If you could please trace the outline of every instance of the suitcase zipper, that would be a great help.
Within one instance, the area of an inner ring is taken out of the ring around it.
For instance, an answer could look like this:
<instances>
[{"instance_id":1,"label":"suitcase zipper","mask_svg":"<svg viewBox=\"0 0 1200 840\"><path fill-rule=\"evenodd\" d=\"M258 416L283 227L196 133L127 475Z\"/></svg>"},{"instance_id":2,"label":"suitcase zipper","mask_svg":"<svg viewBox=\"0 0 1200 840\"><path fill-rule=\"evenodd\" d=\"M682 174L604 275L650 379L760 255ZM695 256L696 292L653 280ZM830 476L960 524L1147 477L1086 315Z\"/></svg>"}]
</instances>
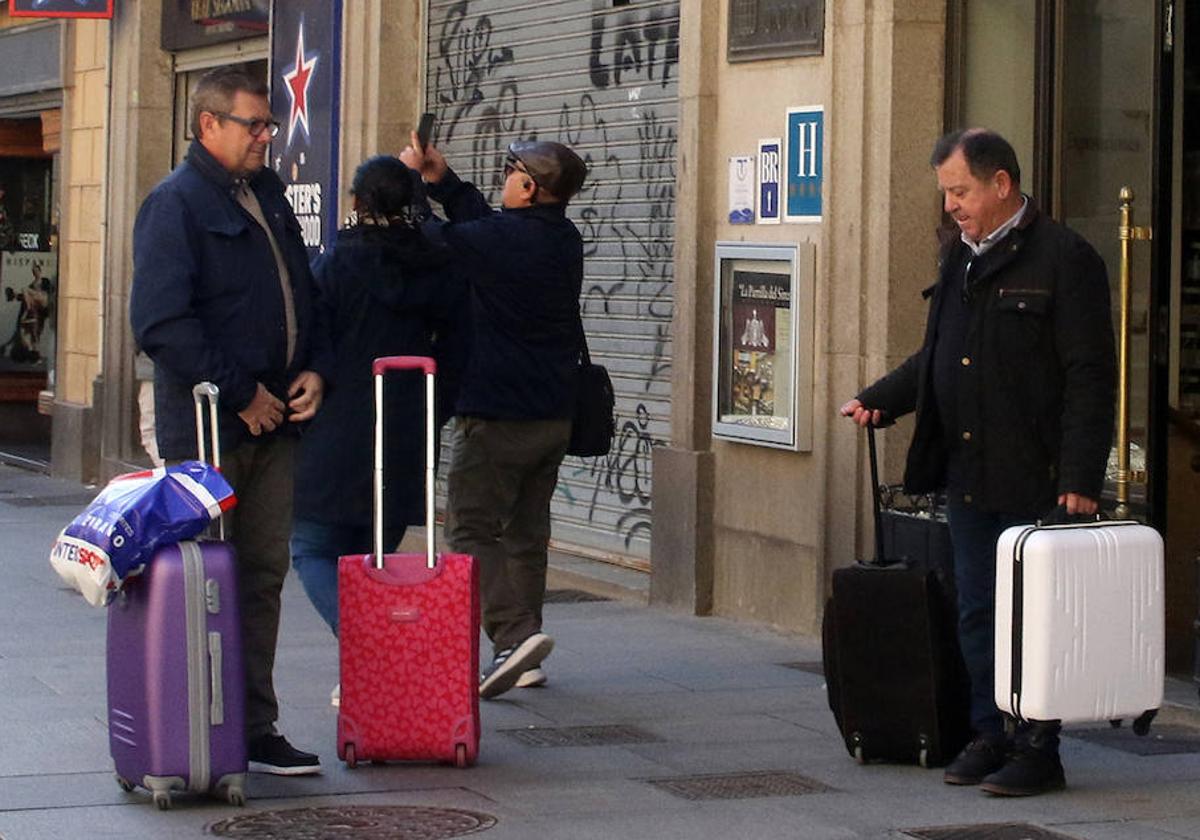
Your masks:
<instances>
[{"instance_id":1,"label":"suitcase zipper","mask_svg":"<svg viewBox=\"0 0 1200 840\"><path fill-rule=\"evenodd\" d=\"M210 785L210 756L209 747L210 711L208 697L209 679L206 673L209 663L209 641L207 631L207 607L205 594L203 560L200 545L192 540L179 543L184 569L185 611L187 644L189 744L189 790L206 793Z\"/></svg>"}]
</instances>

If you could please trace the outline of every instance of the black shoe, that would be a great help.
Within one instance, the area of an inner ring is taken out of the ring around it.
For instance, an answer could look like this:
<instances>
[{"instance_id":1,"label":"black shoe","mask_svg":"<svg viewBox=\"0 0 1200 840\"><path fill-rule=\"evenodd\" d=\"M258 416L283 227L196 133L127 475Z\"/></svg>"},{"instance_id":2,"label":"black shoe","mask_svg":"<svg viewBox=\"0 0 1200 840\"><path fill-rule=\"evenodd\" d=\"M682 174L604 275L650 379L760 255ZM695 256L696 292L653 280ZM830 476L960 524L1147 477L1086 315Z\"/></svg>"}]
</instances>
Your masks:
<instances>
[{"instance_id":1,"label":"black shoe","mask_svg":"<svg viewBox=\"0 0 1200 840\"><path fill-rule=\"evenodd\" d=\"M250 771L289 776L321 773L318 755L296 750L282 735L275 733L269 733L250 740L247 745L247 749Z\"/></svg>"},{"instance_id":2,"label":"black shoe","mask_svg":"<svg viewBox=\"0 0 1200 840\"><path fill-rule=\"evenodd\" d=\"M981 735L972 740L944 770L944 782L953 785L976 785L981 783L985 777L1000 769L1004 765L1008 744L1003 735Z\"/></svg>"},{"instance_id":3,"label":"black shoe","mask_svg":"<svg viewBox=\"0 0 1200 840\"><path fill-rule=\"evenodd\" d=\"M1029 796L1066 788L1065 775L1057 750L1038 749L1025 744L1018 744L1008 755L1003 767L985 777L980 785L980 789L988 793L1000 796Z\"/></svg>"},{"instance_id":4,"label":"black shoe","mask_svg":"<svg viewBox=\"0 0 1200 840\"><path fill-rule=\"evenodd\" d=\"M512 688L524 672L537 667L551 651L554 643L552 637L540 632L536 632L519 644L505 649L495 654L492 663L486 668L481 676L479 691L480 697L487 699L496 697Z\"/></svg>"}]
</instances>

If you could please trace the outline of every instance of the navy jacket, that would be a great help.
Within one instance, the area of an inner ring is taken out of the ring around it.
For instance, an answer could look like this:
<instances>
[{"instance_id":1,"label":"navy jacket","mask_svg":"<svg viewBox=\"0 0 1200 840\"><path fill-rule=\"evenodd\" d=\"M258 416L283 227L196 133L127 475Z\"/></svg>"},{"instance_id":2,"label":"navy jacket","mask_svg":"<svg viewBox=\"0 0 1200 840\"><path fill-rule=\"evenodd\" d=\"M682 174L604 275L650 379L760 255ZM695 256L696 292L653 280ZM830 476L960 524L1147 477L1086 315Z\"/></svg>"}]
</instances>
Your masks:
<instances>
[{"instance_id":1,"label":"navy jacket","mask_svg":"<svg viewBox=\"0 0 1200 840\"><path fill-rule=\"evenodd\" d=\"M467 286L444 252L434 251L414 229L361 225L338 231L335 245L314 263L319 323L329 328L334 360L322 406L302 436L296 467L294 503L297 518L348 526L369 526L372 522L372 494L374 410L372 361L380 356L403 355L434 356L438 363L437 381L443 402L452 404L459 370L466 354ZM425 384L420 372L389 373L384 382L385 423L384 459L386 523L391 527L424 522Z\"/></svg>"},{"instance_id":2,"label":"navy jacket","mask_svg":"<svg viewBox=\"0 0 1200 840\"><path fill-rule=\"evenodd\" d=\"M573 414L582 328L579 307L583 270L582 239L576 227L565 215L565 205L557 204L493 211L478 190L449 171L439 183L429 187L430 196L441 203L450 221L429 220L423 229L432 242L449 244L470 282L473 317L473 347L457 403L458 414L498 420L567 419Z\"/></svg>"},{"instance_id":3,"label":"navy jacket","mask_svg":"<svg viewBox=\"0 0 1200 840\"><path fill-rule=\"evenodd\" d=\"M1072 492L1099 500L1112 439L1116 385L1114 341L1107 276L1103 260L1085 239L1041 213L1031 202L1020 224L993 247L981 271L972 273L966 348L957 388L958 429L950 431L959 441L964 499L981 510L1034 517L1048 513L1060 493ZM865 407L884 410L892 419L915 409L917 421L907 459L905 485L908 492L929 492L943 486L947 463L946 440L933 390L932 364L941 307L949 276L963 273L970 251L956 235L941 250L939 282L934 286L923 348L858 396Z\"/></svg>"},{"instance_id":4,"label":"navy jacket","mask_svg":"<svg viewBox=\"0 0 1200 840\"><path fill-rule=\"evenodd\" d=\"M155 362L155 402L158 446L164 459L194 458L196 451L192 386L201 381L213 381L220 389L221 449L232 450L253 438L237 413L251 403L259 382L286 403L288 386L297 373L308 368L326 375L325 349L314 341L313 283L299 227L277 175L266 167L248 179L284 257L290 277L298 335L291 365L287 365L285 311L277 265L266 232L234 199L235 179L197 142L193 142L185 161L153 189L139 210L133 233L134 269L129 315L137 344ZM295 426L285 421L274 434L293 433Z\"/></svg>"}]
</instances>

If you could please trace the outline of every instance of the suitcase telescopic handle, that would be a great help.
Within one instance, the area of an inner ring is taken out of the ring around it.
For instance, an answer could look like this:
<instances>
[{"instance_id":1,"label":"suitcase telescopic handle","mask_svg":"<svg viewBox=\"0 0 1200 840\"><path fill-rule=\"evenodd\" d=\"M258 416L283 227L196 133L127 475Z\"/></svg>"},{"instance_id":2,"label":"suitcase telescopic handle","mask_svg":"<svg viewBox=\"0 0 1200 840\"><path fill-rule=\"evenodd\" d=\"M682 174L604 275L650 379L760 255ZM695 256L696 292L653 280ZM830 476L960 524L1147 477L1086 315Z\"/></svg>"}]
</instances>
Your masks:
<instances>
[{"instance_id":1,"label":"suitcase telescopic handle","mask_svg":"<svg viewBox=\"0 0 1200 840\"><path fill-rule=\"evenodd\" d=\"M202 461L207 461L204 415L204 405L207 401L211 431L210 431L212 455L211 463L215 468L220 469L220 453L218 413L219 387L211 382L205 381L196 384L193 388L196 421L198 458ZM218 525L219 539L224 540L224 520L218 516Z\"/></svg>"},{"instance_id":2,"label":"suitcase telescopic handle","mask_svg":"<svg viewBox=\"0 0 1200 840\"><path fill-rule=\"evenodd\" d=\"M882 503L879 476L875 426L873 422L868 422L867 429L871 484L873 504L876 563L881 564L885 563L882 512Z\"/></svg>"},{"instance_id":3,"label":"suitcase telescopic handle","mask_svg":"<svg viewBox=\"0 0 1200 840\"><path fill-rule=\"evenodd\" d=\"M393 371L422 371L425 375L426 388L425 401L426 425L425 454L425 495L426 559L429 570L436 567L434 544L434 482L435 454L434 450L435 426L435 385L436 363L433 358L418 356L392 356L377 358L373 364L375 414L374 437L374 562L377 569L384 569L383 480L384 405L383 400L384 374Z\"/></svg>"}]
</instances>

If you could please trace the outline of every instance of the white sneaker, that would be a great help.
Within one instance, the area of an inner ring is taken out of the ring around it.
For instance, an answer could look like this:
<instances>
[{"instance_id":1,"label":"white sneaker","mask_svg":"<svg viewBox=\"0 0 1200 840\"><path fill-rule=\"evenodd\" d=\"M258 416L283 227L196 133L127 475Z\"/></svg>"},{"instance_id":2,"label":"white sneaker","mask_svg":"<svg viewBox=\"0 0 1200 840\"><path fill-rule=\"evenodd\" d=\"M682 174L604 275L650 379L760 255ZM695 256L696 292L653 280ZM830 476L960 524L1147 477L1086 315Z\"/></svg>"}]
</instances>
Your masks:
<instances>
[{"instance_id":1,"label":"white sneaker","mask_svg":"<svg viewBox=\"0 0 1200 840\"><path fill-rule=\"evenodd\" d=\"M340 706L340 683L335 685L331 693L331 705L336 708Z\"/></svg>"},{"instance_id":2,"label":"white sneaker","mask_svg":"<svg viewBox=\"0 0 1200 840\"><path fill-rule=\"evenodd\" d=\"M531 688L544 686L547 681L546 673L539 667L535 667L522 673L515 684L515 688Z\"/></svg>"}]
</instances>

